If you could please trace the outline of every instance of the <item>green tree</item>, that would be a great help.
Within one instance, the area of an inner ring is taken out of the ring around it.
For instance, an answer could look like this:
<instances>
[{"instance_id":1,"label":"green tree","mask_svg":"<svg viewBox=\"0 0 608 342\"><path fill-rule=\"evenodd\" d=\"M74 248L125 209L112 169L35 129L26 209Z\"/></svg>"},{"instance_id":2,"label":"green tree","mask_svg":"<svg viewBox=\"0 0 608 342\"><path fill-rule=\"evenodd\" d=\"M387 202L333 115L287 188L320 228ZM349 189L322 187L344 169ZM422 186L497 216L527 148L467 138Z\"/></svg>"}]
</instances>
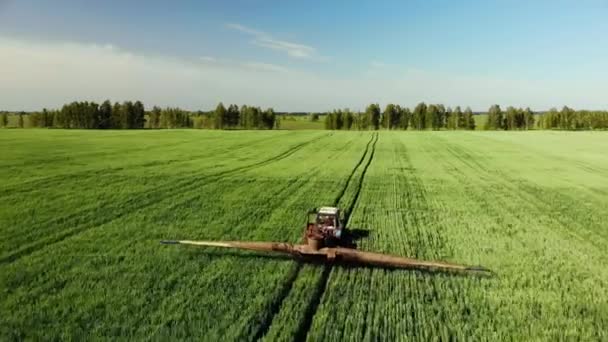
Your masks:
<instances>
[{"instance_id":1,"label":"green tree","mask_svg":"<svg viewBox=\"0 0 608 342\"><path fill-rule=\"evenodd\" d=\"M534 126L535 121L534 114L530 108L528 106L524 111L524 117L525 129L527 129L528 130L533 128Z\"/></svg>"},{"instance_id":2,"label":"green tree","mask_svg":"<svg viewBox=\"0 0 608 342\"><path fill-rule=\"evenodd\" d=\"M427 107L425 115L425 124L426 122L425 128L429 128L434 130L438 130L439 128L437 127L438 119L438 109L436 105L432 104L431 104Z\"/></svg>"},{"instance_id":3,"label":"green tree","mask_svg":"<svg viewBox=\"0 0 608 342\"><path fill-rule=\"evenodd\" d=\"M475 130L476 126L474 115L470 107L466 107L465 112L464 110L465 125L466 123L465 129L470 130Z\"/></svg>"},{"instance_id":4,"label":"green tree","mask_svg":"<svg viewBox=\"0 0 608 342\"><path fill-rule=\"evenodd\" d=\"M18 115L18 127L20 128L24 128L24 121L23 116L24 116L22 112L21 111Z\"/></svg>"},{"instance_id":5,"label":"green tree","mask_svg":"<svg viewBox=\"0 0 608 342\"><path fill-rule=\"evenodd\" d=\"M223 103L220 102L216 108L214 113L215 127L217 129L223 129L224 127L224 123L226 118L226 114L227 112L223 104Z\"/></svg>"},{"instance_id":6,"label":"green tree","mask_svg":"<svg viewBox=\"0 0 608 342\"><path fill-rule=\"evenodd\" d=\"M332 115L331 113L327 113L329 114L325 115L324 126L324 128L328 130L332 130L335 129L333 124L333 120Z\"/></svg>"},{"instance_id":7,"label":"green tree","mask_svg":"<svg viewBox=\"0 0 608 342\"><path fill-rule=\"evenodd\" d=\"M224 127L226 127L235 128L239 126L240 122L240 113L239 108L236 104L231 104L228 108L225 115Z\"/></svg>"},{"instance_id":8,"label":"green tree","mask_svg":"<svg viewBox=\"0 0 608 342\"><path fill-rule=\"evenodd\" d=\"M378 130L380 126L380 122L381 112L380 106L377 104L370 104L366 109L366 115L369 121L370 126L375 130Z\"/></svg>"},{"instance_id":9,"label":"green tree","mask_svg":"<svg viewBox=\"0 0 608 342\"><path fill-rule=\"evenodd\" d=\"M39 127L41 124L41 113L35 112L33 112L29 114L29 123L30 127Z\"/></svg>"},{"instance_id":10,"label":"green tree","mask_svg":"<svg viewBox=\"0 0 608 342\"><path fill-rule=\"evenodd\" d=\"M5 112L3 112L0 117L0 123L2 127L7 127L8 125L8 114Z\"/></svg>"},{"instance_id":11,"label":"green tree","mask_svg":"<svg viewBox=\"0 0 608 342\"><path fill-rule=\"evenodd\" d=\"M499 105L495 104L496 105L493 105L489 108L488 113L486 124L484 126L485 129L490 130L494 130L503 129L504 125L503 118L503 114L501 109Z\"/></svg>"},{"instance_id":12,"label":"green tree","mask_svg":"<svg viewBox=\"0 0 608 342\"><path fill-rule=\"evenodd\" d=\"M567 106L563 106L563 107L559 114L559 120L558 125L560 129L568 130L573 129L573 124L575 115L575 111Z\"/></svg>"},{"instance_id":13,"label":"green tree","mask_svg":"<svg viewBox=\"0 0 608 342\"><path fill-rule=\"evenodd\" d=\"M156 106L154 106L150 112L149 117L149 128L160 128L160 121L161 113L162 111L160 107Z\"/></svg>"},{"instance_id":14,"label":"green tree","mask_svg":"<svg viewBox=\"0 0 608 342\"><path fill-rule=\"evenodd\" d=\"M350 130L352 129L355 118L352 112L348 109L346 109L344 113L344 129Z\"/></svg>"},{"instance_id":15,"label":"green tree","mask_svg":"<svg viewBox=\"0 0 608 342\"><path fill-rule=\"evenodd\" d=\"M516 109L514 107L510 106L506 109L504 116L506 117L504 119L505 123L504 128L507 130L513 130L517 128L517 117L518 113Z\"/></svg>"},{"instance_id":16,"label":"green tree","mask_svg":"<svg viewBox=\"0 0 608 342\"><path fill-rule=\"evenodd\" d=\"M446 111L445 116L446 128L452 130L456 128L453 112L453 111L451 107L448 107Z\"/></svg>"},{"instance_id":17,"label":"green tree","mask_svg":"<svg viewBox=\"0 0 608 342\"><path fill-rule=\"evenodd\" d=\"M262 120L263 126L266 129L273 129L274 125L275 125L276 115L273 109L272 108L268 108L267 110L263 112Z\"/></svg>"},{"instance_id":18,"label":"green tree","mask_svg":"<svg viewBox=\"0 0 608 342\"><path fill-rule=\"evenodd\" d=\"M363 113L359 112L357 116L357 126L359 130L368 130L370 125L369 117L367 113L365 112Z\"/></svg>"},{"instance_id":19,"label":"green tree","mask_svg":"<svg viewBox=\"0 0 608 342\"><path fill-rule=\"evenodd\" d=\"M426 127L425 120L426 116L427 108L426 104L424 102L420 102L415 108L413 112L411 123L412 128L414 129L421 130L425 128Z\"/></svg>"},{"instance_id":20,"label":"green tree","mask_svg":"<svg viewBox=\"0 0 608 342\"><path fill-rule=\"evenodd\" d=\"M41 121L42 120L40 127L52 127L52 114L45 108L43 108L42 115Z\"/></svg>"},{"instance_id":21,"label":"green tree","mask_svg":"<svg viewBox=\"0 0 608 342\"><path fill-rule=\"evenodd\" d=\"M126 101L122 103L121 120L121 126L124 130L125 129L135 128L136 121L136 117L135 109L134 105L132 101Z\"/></svg>"},{"instance_id":22,"label":"green tree","mask_svg":"<svg viewBox=\"0 0 608 342\"><path fill-rule=\"evenodd\" d=\"M453 113L453 117L455 128L456 129L466 129L466 122L464 113L462 111L460 106L456 106Z\"/></svg>"},{"instance_id":23,"label":"green tree","mask_svg":"<svg viewBox=\"0 0 608 342\"><path fill-rule=\"evenodd\" d=\"M130 128L142 129L145 125L145 109L143 103L139 101L137 101L133 104L132 113L132 125Z\"/></svg>"},{"instance_id":24,"label":"green tree","mask_svg":"<svg viewBox=\"0 0 608 342\"><path fill-rule=\"evenodd\" d=\"M393 104L388 104L385 108L385 109L382 115L382 127L388 129L393 129L397 127L396 123L398 123L399 119L400 111L400 107Z\"/></svg>"},{"instance_id":25,"label":"green tree","mask_svg":"<svg viewBox=\"0 0 608 342\"><path fill-rule=\"evenodd\" d=\"M446 127L446 121L445 123L446 114L446 110L444 105L442 104L438 104L437 107L437 114L435 120L434 126L438 129L440 129Z\"/></svg>"},{"instance_id":26,"label":"green tree","mask_svg":"<svg viewBox=\"0 0 608 342\"><path fill-rule=\"evenodd\" d=\"M402 108L401 112L401 116L400 127L402 130L407 130L412 116L412 114L409 108L405 107L406 108Z\"/></svg>"}]
</instances>

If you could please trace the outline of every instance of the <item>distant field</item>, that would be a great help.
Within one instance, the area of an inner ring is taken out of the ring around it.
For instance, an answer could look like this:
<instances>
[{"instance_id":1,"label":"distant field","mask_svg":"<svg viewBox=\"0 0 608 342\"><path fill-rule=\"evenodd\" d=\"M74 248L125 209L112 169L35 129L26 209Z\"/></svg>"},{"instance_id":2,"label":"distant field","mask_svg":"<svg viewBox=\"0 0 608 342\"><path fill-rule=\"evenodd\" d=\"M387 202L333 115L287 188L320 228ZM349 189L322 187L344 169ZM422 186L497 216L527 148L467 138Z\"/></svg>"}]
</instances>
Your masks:
<instances>
[{"instance_id":1,"label":"distant field","mask_svg":"<svg viewBox=\"0 0 608 342\"><path fill-rule=\"evenodd\" d=\"M295 130L302 129L324 129L324 117L321 117L318 121L314 121L314 122L310 120L309 116L282 116L281 119L281 129Z\"/></svg>"},{"instance_id":2,"label":"distant field","mask_svg":"<svg viewBox=\"0 0 608 342\"><path fill-rule=\"evenodd\" d=\"M482 130L487 120L487 114L476 114L478 115L474 115L476 130Z\"/></svg>"},{"instance_id":3,"label":"distant field","mask_svg":"<svg viewBox=\"0 0 608 342\"><path fill-rule=\"evenodd\" d=\"M601 132L385 132L156 130L152 131L0 130L0 340L24 339L43 340L137 339L248 340L288 341L399 340L608 340L608 229L608 136ZM158 245L158 240L175 238L264 240L298 242L309 208L333 204L354 209L347 226L370 231L360 242L361 249L485 266L496 272L491 278L410 271L301 264L292 260L245 252Z\"/></svg>"}]
</instances>

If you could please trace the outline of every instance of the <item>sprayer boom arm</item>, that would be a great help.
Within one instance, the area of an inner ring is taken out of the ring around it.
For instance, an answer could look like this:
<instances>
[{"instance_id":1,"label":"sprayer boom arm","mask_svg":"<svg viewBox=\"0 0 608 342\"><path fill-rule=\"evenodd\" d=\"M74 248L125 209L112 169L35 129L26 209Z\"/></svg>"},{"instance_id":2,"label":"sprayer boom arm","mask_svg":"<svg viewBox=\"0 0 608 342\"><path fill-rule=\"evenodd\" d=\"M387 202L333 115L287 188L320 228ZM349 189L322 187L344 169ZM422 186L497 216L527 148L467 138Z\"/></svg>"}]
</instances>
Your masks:
<instances>
[{"instance_id":1,"label":"sprayer boom arm","mask_svg":"<svg viewBox=\"0 0 608 342\"><path fill-rule=\"evenodd\" d=\"M287 243L277 242L252 242L230 241L215 241L165 240L160 243L167 244L181 244L199 246L212 247L231 248L267 252L276 252L300 257L303 256L323 256L329 261L339 260L351 263L391 268L420 269L434 270L474 272L489 272L489 270L479 266L471 266L455 264L437 261L426 261L379 253L358 251L354 249L339 247L332 248L326 247L315 250L308 245L295 245Z\"/></svg>"}]
</instances>

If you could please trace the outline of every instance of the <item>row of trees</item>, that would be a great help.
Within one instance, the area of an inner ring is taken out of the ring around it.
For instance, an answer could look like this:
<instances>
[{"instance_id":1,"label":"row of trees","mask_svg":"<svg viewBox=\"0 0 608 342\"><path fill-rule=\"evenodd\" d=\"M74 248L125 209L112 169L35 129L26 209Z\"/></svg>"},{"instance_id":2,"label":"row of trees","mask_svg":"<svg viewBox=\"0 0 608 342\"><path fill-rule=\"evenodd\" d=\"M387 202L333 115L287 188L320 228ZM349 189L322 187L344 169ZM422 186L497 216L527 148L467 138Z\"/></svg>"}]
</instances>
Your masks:
<instances>
[{"instance_id":1,"label":"row of trees","mask_svg":"<svg viewBox=\"0 0 608 342\"><path fill-rule=\"evenodd\" d=\"M608 111L589 111L585 110L577 111L565 106L559 111L555 108L551 109L539 118L539 128L546 129L580 130L608 129Z\"/></svg>"},{"instance_id":2,"label":"row of trees","mask_svg":"<svg viewBox=\"0 0 608 342\"><path fill-rule=\"evenodd\" d=\"M464 112L458 106L455 109L447 108L440 104L431 104L419 103L411 112L409 108L393 104L388 104L382 112L378 104L370 104L363 113L354 113L347 109L343 110L335 110L325 116L325 129L348 130L354 129L361 130L366 130L370 129L375 130L383 129L394 130L405 130L409 129L420 130L424 130L428 129L437 130L445 128L454 130L458 129L475 130L475 122L472 110L467 107Z\"/></svg>"},{"instance_id":3,"label":"row of trees","mask_svg":"<svg viewBox=\"0 0 608 342\"><path fill-rule=\"evenodd\" d=\"M277 120L277 116L273 109L269 108L263 111L260 107L256 107L244 105L240 108L236 105L232 104L226 109L222 103L219 103L214 112L214 127L217 129L269 129L278 128L279 124L279 120Z\"/></svg>"},{"instance_id":4,"label":"row of trees","mask_svg":"<svg viewBox=\"0 0 608 342\"><path fill-rule=\"evenodd\" d=\"M148 113L148 128L186 128L193 127L193 122L192 115L188 112L179 108L168 108L162 109L156 106Z\"/></svg>"},{"instance_id":5,"label":"row of trees","mask_svg":"<svg viewBox=\"0 0 608 342\"><path fill-rule=\"evenodd\" d=\"M94 102L74 102L65 105L59 110L50 110L45 109L41 112L31 113L29 117L31 127L48 127L65 128L88 129L133 129L144 128L145 120L145 112L144 105L139 101L134 102L128 101L112 104L107 100L100 105Z\"/></svg>"},{"instance_id":6,"label":"row of trees","mask_svg":"<svg viewBox=\"0 0 608 342\"><path fill-rule=\"evenodd\" d=\"M59 110L46 110L29 114L19 113L19 127L24 128L23 115L29 116L29 127L36 127L73 128L82 129L124 129L161 128L186 128L190 127L216 129L272 129L279 126L279 121L272 107L263 111L260 107L243 106L231 105L226 109L221 102L213 112L191 112L176 108L161 108L156 106L146 113L143 103L139 101L134 102L128 101L113 104L108 100L100 105L94 102L74 102L65 105ZM8 126L8 113L4 112L0 117L0 125L4 127Z\"/></svg>"},{"instance_id":7,"label":"row of trees","mask_svg":"<svg viewBox=\"0 0 608 342\"><path fill-rule=\"evenodd\" d=\"M504 114L499 105L492 105L488 111L488 116L483 129L490 130L526 130L534 128L535 119L534 114L528 107L524 109L520 108L508 107Z\"/></svg>"},{"instance_id":8,"label":"row of trees","mask_svg":"<svg viewBox=\"0 0 608 342\"><path fill-rule=\"evenodd\" d=\"M259 107L230 105L226 108L221 102L214 111L204 112L191 112L176 108L167 108L153 107L151 111L146 111L141 101L117 103L113 104L108 100L99 105L94 102L74 102L64 105L60 110L48 110L32 113L19 112L11 115L17 116L17 127L24 128L24 117L29 118L29 127L45 127L91 129L192 128L223 129L268 129L279 128L280 124L279 115L271 108L263 110ZM390 103L382 110L378 104L370 104L364 112L353 112L347 109L333 111L329 113L315 113L310 116L310 121L318 121L321 116L325 116L325 128L335 130L377 130L381 129L394 130L438 130L442 129L457 130L475 130L475 118L471 109L467 107L464 111L458 106L453 109L439 104L431 104L419 103L413 110ZM559 110L553 108L547 112L536 116L530 108L519 108L509 107L504 111L496 104L489 108L486 121L483 128L487 130L524 130L536 128L543 129L581 130L608 129L608 111L577 111L566 106ZM7 127L9 123L9 112L0 112L0 126Z\"/></svg>"},{"instance_id":9,"label":"row of trees","mask_svg":"<svg viewBox=\"0 0 608 342\"><path fill-rule=\"evenodd\" d=\"M7 127L9 122L8 118L8 114L7 112L4 112L0 113L0 127Z\"/></svg>"}]
</instances>

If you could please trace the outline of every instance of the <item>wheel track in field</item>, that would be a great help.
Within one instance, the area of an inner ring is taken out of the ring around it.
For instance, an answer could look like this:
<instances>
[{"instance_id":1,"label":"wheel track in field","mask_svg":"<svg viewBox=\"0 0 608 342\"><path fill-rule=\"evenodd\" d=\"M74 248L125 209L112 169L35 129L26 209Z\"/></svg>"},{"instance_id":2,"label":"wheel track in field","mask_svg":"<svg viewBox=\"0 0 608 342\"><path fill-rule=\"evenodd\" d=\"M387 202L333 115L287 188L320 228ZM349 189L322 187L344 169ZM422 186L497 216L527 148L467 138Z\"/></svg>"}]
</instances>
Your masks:
<instances>
[{"instance_id":1,"label":"wheel track in field","mask_svg":"<svg viewBox=\"0 0 608 342\"><path fill-rule=\"evenodd\" d=\"M347 178L344 185L334 200L334 206L337 206L350 186L356 173L367 158L367 163L363 166L362 171L357 184L357 189L351 202L345 213L344 221L348 223L351 215L359 196L364 178L368 168L374 156L376 143L378 139L378 133L374 133L366 145L364 153ZM304 319L299 325L294 339L299 341L306 338L319 304L327 286L329 276L333 268L332 265L325 265L321 276L314 288L313 295L306 308ZM276 315L280 312L284 301L288 297L299 274L303 265L302 261L297 263L288 274L287 279L278 295L271 305L269 314L263 322L254 336L253 340L261 340L268 332Z\"/></svg>"},{"instance_id":2,"label":"wheel track in field","mask_svg":"<svg viewBox=\"0 0 608 342\"><path fill-rule=\"evenodd\" d=\"M280 191L274 195L284 200L272 201L272 205L263 209L269 214L286 203L285 200L290 198L289 191L293 194L293 189L306 189L310 190L311 187L308 181L317 172L320 166L315 167L317 168L310 169L306 169L306 173L302 177L298 177L286 180L284 185ZM53 279L45 283L46 288L36 288L36 292L28 291L28 300L35 301L43 295L48 292L48 289L53 289L56 291L64 286L57 284L55 279ZM144 309L151 314L157 313L156 307L157 308L162 304L166 315L168 312L171 317L176 311L175 307L170 305L168 308L164 306L164 303L169 302L174 298L167 296L163 301L152 304L152 306L148 306ZM352 140L348 140L337 148L337 155L341 155L348 147ZM125 246L115 245L105 252L114 256L114 252L123 250ZM149 316L142 316L133 326L138 326L143 323L144 319ZM217 259L204 265L205 268L212 268ZM155 235L144 234L143 238L146 239L152 238L156 241ZM189 275L180 271L181 276L178 276L179 279ZM203 293L194 292L193 295L203 295ZM154 333L148 337L149 338L154 338ZM198 271L203 273L203 267ZM314 146L315 150L320 147ZM190 196L193 200L196 197ZM215 223L213 220L208 223ZM150 302L154 302L153 298ZM62 281L65 285L65 280Z\"/></svg>"},{"instance_id":3,"label":"wheel track in field","mask_svg":"<svg viewBox=\"0 0 608 342\"><path fill-rule=\"evenodd\" d=\"M141 163L107 168L96 170L86 170L44 177L40 177L33 180L10 185L0 189L0 198L5 198L17 194L27 194L38 190L42 188L47 188L71 179L82 176L93 177L107 175L110 173L134 168L147 167L151 167L159 165L166 165L183 162L190 162L196 160L205 159L205 157L212 157L209 152L218 154L223 152L219 149L210 151L206 151L202 154L191 155L187 160L181 159L172 159L160 162L158 161L149 161ZM274 139L285 135L277 135L269 138L263 138L227 146L232 152L254 145L267 142ZM167 147L173 147L195 142L197 140L189 140L182 142L159 146L163 150ZM123 151L128 153L148 150L150 148L139 148L137 149ZM105 155L110 153L94 153L86 156L90 156Z\"/></svg>"},{"instance_id":4,"label":"wheel track in field","mask_svg":"<svg viewBox=\"0 0 608 342\"><path fill-rule=\"evenodd\" d=\"M327 287L329 277L333 268L332 264L324 265L324 270L320 279L316 287L312 298L307 307L304 321L299 326L296 332L294 339L298 341L305 341L308 335L317 311ZM374 157L379 133L375 133L370 156L367 161L358 180L354 196L349 206L345 212L344 222L348 227L353 210L358 202L366 173Z\"/></svg>"},{"instance_id":5,"label":"wheel track in field","mask_svg":"<svg viewBox=\"0 0 608 342\"><path fill-rule=\"evenodd\" d=\"M100 217L96 214L99 208L90 208L56 219L48 220L38 225L42 227L55 224L69 225L73 221L76 227L61 231L48 237L37 240L14 251L6 253L0 257L0 264L10 263L25 256L93 228L116 220L134 211L140 210L155 203L160 199L172 198L180 195L182 190L202 180L209 182L215 181L232 176L240 172L247 171L279 161L290 156L306 146L332 135L327 134L298 144L279 154L264 160L225 171L203 176L189 178L176 184L171 182L163 187L148 191L143 191L135 193L127 200L117 204L111 203L101 209L105 211L101 218L79 225L80 218L87 214ZM130 203L137 203L131 207ZM31 233L35 232L34 228Z\"/></svg>"},{"instance_id":6,"label":"wheel track in field","mask_svg":"<svg viewBox=\"0 0 608 342\"><path fill-rule=\"evenodd\" d=\"M289 185L285 186L280 192L275 193L275 197L281 196L283 198L287 199L292 196L282 196L286 191L290 191L294 186L294 184L303 184L297 189L305 189L310 188L310 183L306 184L309 179L317 173L320 166L317 166L303 174L302 177L298 177L297 179L288 181ZM194 201L202 195L197 194L172 205L172 207L178 207L189 202ZM282 206L283 208L288 201L280 201L275 203L271 207L265 208L271 213ZM337 157L346 151L353 140L348 140L336 150L340 151L336 155ZM287 282L292 282L291 277L296 277L300 273L295 272L295 267L291 267L287 276ZM253 336L248 331L241 335L240 340L246 340L249 336ZM165 313L170 312L174 312L177 310L173 305L169 310L165 309ZM205 264L205 268L212 268L213 262ZM227 231L228 237L220 237L219 240L230 239L230 234ZM158 329L147 337L153 338L157 332ZM212 224L216 221L209 221L208 224ZM169 302L171 298L165 299ZM168 210L171 211L171 206Z\"/></svg>"}]
</instances>

